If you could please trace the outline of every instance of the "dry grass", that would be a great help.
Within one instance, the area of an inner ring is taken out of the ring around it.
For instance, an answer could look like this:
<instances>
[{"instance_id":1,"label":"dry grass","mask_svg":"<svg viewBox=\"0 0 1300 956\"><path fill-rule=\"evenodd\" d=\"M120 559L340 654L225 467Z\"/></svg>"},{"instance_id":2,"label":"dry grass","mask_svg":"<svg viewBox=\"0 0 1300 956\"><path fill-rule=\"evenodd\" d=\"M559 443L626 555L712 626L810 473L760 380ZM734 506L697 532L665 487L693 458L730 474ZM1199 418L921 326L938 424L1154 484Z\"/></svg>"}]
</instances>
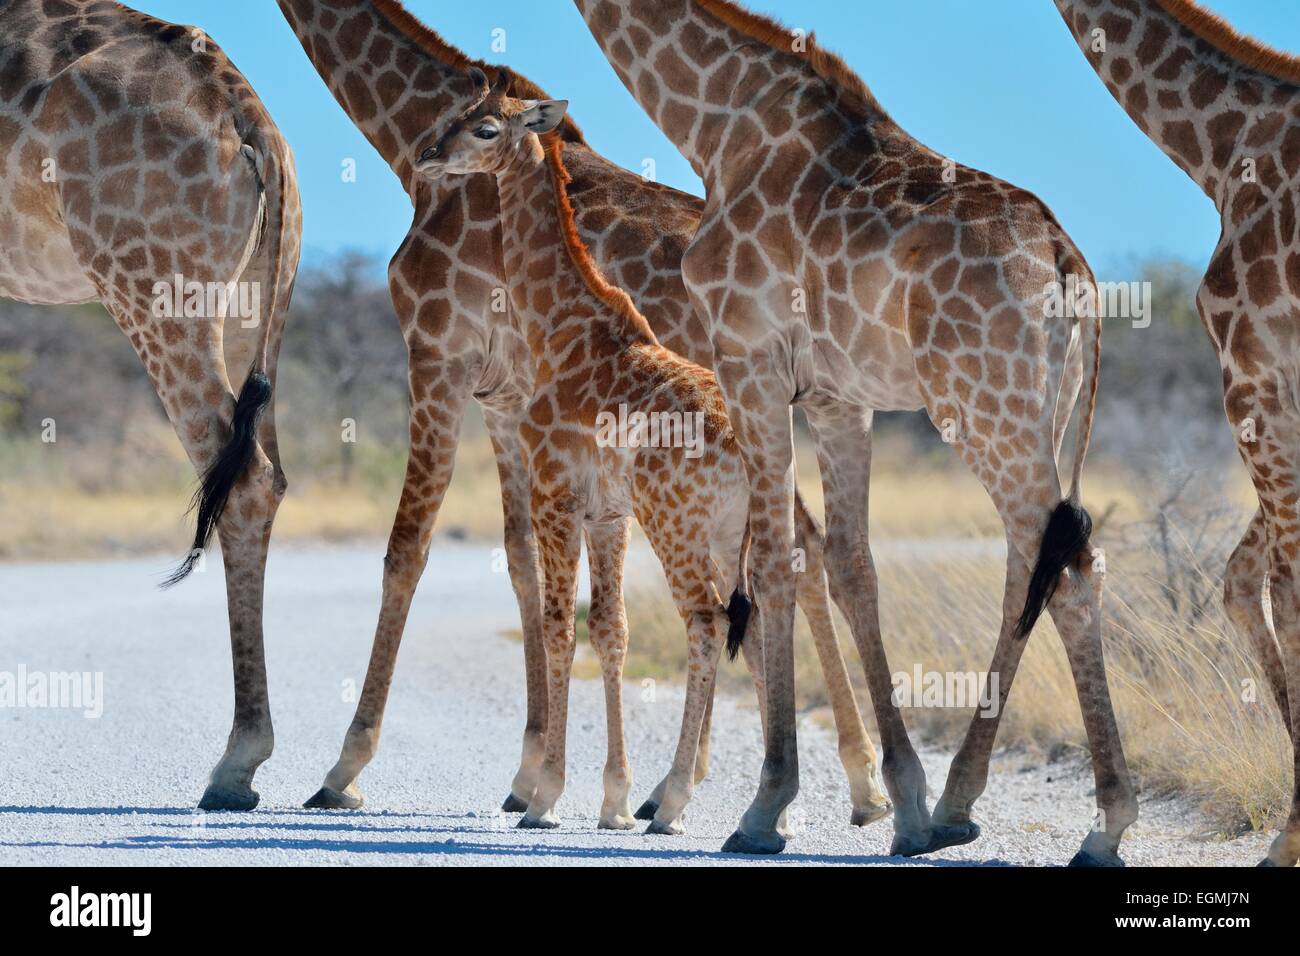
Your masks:
<instances>
[{"instance_id":1,"label":"dry grass","mask_svg":"<svg viewBox=\"0 0 1300 956\"><path fill-rule=\"evenodd\" d=\"M1141 512L1123 483L1089 478L1088 487L1103 492L1091 505L1095 515L1117 502L1096 540L1107 549L1105 648L1111 691L1128 759L1146 793L1186 794L1199 801L1223 833L1277 826L1290 804L1292 755L1289 740L1252 652L1230 626L1222 609L1220 572L1230 548L1243 529L1250 511L1233 506L1215 515L1166 515L1164 542L1154 521L1119 521ZM1004 566L1000 557L929 558L888 546L892 535L880 534L881 626L893 670L985 673L999 625ZM1028 644L999 733L999 745L1055 755L1071 750L1086 759L1086 742L1068 662L1050 620L1045 617ZM684 671L684 631L661 582L641 583L628 594L631 647L627 670L633 676L671 679ZM957 477L949 489L941 475L927 474L907 485L873 482L873 523L881 515L916 515L921 529L933 529L929 503L942 500L944 513L960 512L967 528L982 529L986 520ZM905 718L921 739L954 749L970 722L969 707L908 707ZM825 706L825 695L810 635L800 616L796 625L796 678L800 706L815 711ZM869 700L848 632L841 620L842 644L870 725ZM720 686L752 694L746 671L740 664L723 665ZM1246 498L1242 488L1232 488L1232 499Z\"/></svg>"}]
</instances>

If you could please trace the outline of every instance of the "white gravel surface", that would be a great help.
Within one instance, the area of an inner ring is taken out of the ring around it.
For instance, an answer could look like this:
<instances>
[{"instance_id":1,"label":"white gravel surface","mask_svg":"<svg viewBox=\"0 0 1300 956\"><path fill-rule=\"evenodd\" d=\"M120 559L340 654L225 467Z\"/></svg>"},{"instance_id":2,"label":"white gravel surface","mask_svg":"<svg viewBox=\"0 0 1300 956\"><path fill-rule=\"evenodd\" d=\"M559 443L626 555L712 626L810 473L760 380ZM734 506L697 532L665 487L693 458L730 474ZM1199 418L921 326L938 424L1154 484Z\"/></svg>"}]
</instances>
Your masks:
<instances>
[{"instance_id":1,"label":"white gravel surface","mask_svg":"<svg viewBox=\"0 0 1300 956\"><path fill-rule=\"evenodd\" d=\"M891 830L887 819L862 830L850 828L847 790L830 734L810 718L800 722L801 792L791 814L798 833L781 856L756 860L717 852L752 796L762 756L757 712L748 701L718 701L711 772L688 807L684 837L658 837L596 830L605 741L600 683L575 681L571 702L568 788L558 808L564 825L554 832L520 831L498 809L516 765L523 719L522 648L501 633L518 625L508 576L492 572L491 548L438 543L413 607L379 753L360 781L367 803L359 812L302 810L335 758L365 669L379 600L383 545L303 550L276 548L269 568L266 627L276 751L256 776L262 804L250 814L202 814L193 809L229 729L232 695L222 576L217 563L171 593L156 590L166 559L0 566L0 672L102 672L104 712L97 720L67 709L0 708L0 864L156 865L201 864L702 864L1052 865L1069 861L1092 815L1091 774L1086 763L1044 765L1000 757L975 815L985 830L978 842L909 861L887 856ZM1123 844L1129 864L1253 865L1266 853L1268 837L1259 833L1231 841L1197 839L1205 823L1179 804L1150 801ZM641 685L628 688L626 714L637 805L668 766L680 718L681 692L661 684L650 701ZM942 789L948 755L924 753L932 798Z\"/></svg>"}]
</instances>

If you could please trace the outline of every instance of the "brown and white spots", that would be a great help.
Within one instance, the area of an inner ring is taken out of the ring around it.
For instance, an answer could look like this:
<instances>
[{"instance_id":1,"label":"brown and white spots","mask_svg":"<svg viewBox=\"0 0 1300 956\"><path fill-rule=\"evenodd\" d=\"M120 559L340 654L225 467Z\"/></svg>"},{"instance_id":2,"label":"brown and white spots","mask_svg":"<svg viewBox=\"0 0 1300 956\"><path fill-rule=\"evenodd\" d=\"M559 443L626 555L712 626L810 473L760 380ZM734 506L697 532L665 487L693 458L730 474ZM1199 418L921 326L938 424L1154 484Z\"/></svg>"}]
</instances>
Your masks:
<instances>
[{"instance_id":1,"label":"brown and white spots","mask_svg":"<svg viewBox=\"0 0 1300 956\"><path fill-rule=\"evenodd\" d=\"M0 295L43 305L98 301L110 312L138 354L196 471L202 475L230 443L236 388L268 395L299 254L301 219L292 154L252 88L211 40L109 1L9 0L0 11ZM271 754L272 738L262 640L262 577L271 525L284 488L272 414L267 411L247 452L251 463L235 480L216 524L226 576L234 674L235 720L224 754L200 803L205 809L250 809L259 799L251 785L256 768ZM227 302L175 316L155 308L159 287L178 278L206 288L255 287L260 293L248 325L235 321ZM192 559L201 554L211 528L201 524Z\"/></svg>"},{"instance_id":2,"label":"brown and white spots","mask_svg":"<svg viewBox=\"0 0 1300 956\"><path fill-rule=\"evenodd\" d=\"M1222 234L1198 292L1196 305L1222 365L1225 411L1261 505L1227 567L1224 596L1229 615L1257 652L1275 701L1300 753L1300 700L1294 692L1300 677L1300 599L1294 571L1300 547L1295 505L1300 493L1300 406L1295 385L1300 376L1300 233L1295 212L1300 201L1300 60L1245 37L1192 0L1056 0L1058 8L1108 87L1142 129L1206 191L1221 212ZM1084 39L1090 22L1123 20L1142 41L1136 48L1120 42L1100 58L1088 52ZM1292 867L1300 857L1300 793L1297 789L1285 830L1274 842L1266 863ZM1119 58L1134 59L1138 67L1118 79L1113 63Z\"/></svg>"},{"instance_id":3,"label":"brown and white spots","mask_svg":"<svg viewBox=\"0 0 1300 956\"><path fill-rule=\"evenodd\" d=\"M1092 278L1079 253L1042 203L1029 194L929 150L899 128L849 67L809 38L803 50L792 47L788 29L729 0L576 0L581 13L623 82L706 182L709 210L682 262L692 299L706 318L720 384L751 483L754 585L763 628L768 694L768 749L759 793L726 847L754 853L780 849L777 821L798 787L790 634L796 587L786 561L794 537L790 404L801 403L814 430L827 500L827 568L867 667L895 813L895 850L915 854L975 837L969 807L982 788L996 720L974 720L933 822L926 807L924 776L890 696L865 524L871 410L925 408L938 428L950 427L957 452L984 483L1003 517L1010 545L1006 614L993 669L1010 673L1024 643L1014 633L1049 516L1062 500L1054 453L1076 395L1086 381L1087 398L1069 495L1075 504L1095 395L1099 348L1098 322L1045 316L1042 291L1068 273ZM1068 569L1049 607L1076 664L1093 747L1098 796L1111 822L1085 842L1081 861L1113 860L1120 835L1137 811L1105 690L1098 632L1101 572ZM794 290L806 292L806 310L789 308Z\"/></svg>"}]
</instances>

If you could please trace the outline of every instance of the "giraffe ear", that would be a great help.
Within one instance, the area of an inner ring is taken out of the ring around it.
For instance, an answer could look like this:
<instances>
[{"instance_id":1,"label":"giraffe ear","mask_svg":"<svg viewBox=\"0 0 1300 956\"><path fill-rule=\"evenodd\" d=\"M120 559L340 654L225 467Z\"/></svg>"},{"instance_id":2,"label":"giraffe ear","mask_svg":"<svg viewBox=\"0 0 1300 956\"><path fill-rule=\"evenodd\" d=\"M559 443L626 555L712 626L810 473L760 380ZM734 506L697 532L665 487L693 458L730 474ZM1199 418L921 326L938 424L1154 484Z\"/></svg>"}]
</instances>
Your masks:
<instances>
[{"instance_id":1,"label":"giraffe ear","mask_svg":"<svg viewBox=\"0 0 1300 956\"><path fill-rule=\"evenodd\" d=\"M489 94L491 89L488 78L484 71L475 66L471 66L468 70L466 75L471 85L477 92L481 100Z\"/></svg>"},{"instance_id":2,"label":"giraffe ear","mask_svg":"<svg viewBox=\"0 0 1300 956\"><path fill-rule=\"evenodd\" d=\"M490 93L494 94L503 95L507 95L514 80L512 72L508 68L500 67L497 71L497 77L490 87Z\"/></svg>"},{"instance_id":3,"label":"giraffe ear","mask_svg":"<svg viewBox=\"0 0 1300 956\"><path fill-rule=\"evenodd\" d=\"M517 121L521 127L529 132L541 135L552 131L558 127L563 119L568 105L568 100L541 100L539 101L525 101L525 109L517 115Z\"/></svg>"}]
</instances>

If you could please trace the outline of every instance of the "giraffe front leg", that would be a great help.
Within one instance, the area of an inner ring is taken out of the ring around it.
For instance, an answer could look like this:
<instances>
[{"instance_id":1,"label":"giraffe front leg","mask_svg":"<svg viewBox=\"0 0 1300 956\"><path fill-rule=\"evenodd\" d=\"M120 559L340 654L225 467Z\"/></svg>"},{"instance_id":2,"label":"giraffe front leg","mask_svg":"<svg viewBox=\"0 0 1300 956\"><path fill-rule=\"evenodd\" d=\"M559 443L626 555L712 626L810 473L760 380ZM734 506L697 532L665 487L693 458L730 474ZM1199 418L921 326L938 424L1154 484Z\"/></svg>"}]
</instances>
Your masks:
<instances>
[{"instance_id":1,"label":"giraffe front leg","mask_svg":"<svg viewBox=\"0 0 1300 956\"><path fill-rule=\"evenodd\" d=\"M542 637L541 604L542 583L530 511L530 487L519 438L520 408L513 407L506 409L485 408L485 418L494 449L502 495L507 566L520 611L523 636L526 685L526 719L523 734L520 763L501 808L504 812L519 813L526 811L535 789L544 751L547 701L546 654Z\"/></svg>"},{"instance_id":2,"label":"giraffe front leg","mask_svg":"<svg viewBox=\"0 0 1300 956\"><path fill-rule=\"evenodd\" d=\"M623 672L628 643L628 633L622 593L623 567L630 529L629 518L587 527L588 556L591 581L591 600L588 615L589 640L600 661L605 694L608 746L603 776L604 794L598 825L600 829L627 830L636 826L629 803L632 775L627 757L622 706Z\"/></svg>"},{"instance_id":3,"label":"giraffe front leg","mask_svg":"<svg viewBox=\"0 0 1300 956\"><path fill-rule=\"evenodd\" d=\"M559 827L554 807L564 789L568 694L575 644L576 591L581 544L581 506L576 496L565 493L547 497L533 489L533 522L544 579L544 595L542 621L547 673L547 712L545 746L536 785L527 809L517 826L526 829Z\"/></svg>"},{"instance_id":4,"label":"giraffe front leg","mask_svg":"<svg viewBox=\"0 0 1300 956\"><path fill-rule=\"evenodd\" d=\"M355 781L377 752L384 711L411 602L427 560L437 514L451 480L457 446L469 391L468 381L458 378L461 366L446 368L413 352L409 374L413 410L410 419L411 448L402 492L385 558L381 609L363 688L337 761L327 774L320 789L303 804L310 809L357 809L364 801ZM442 397L437 407L420 414L423 397L441 393Z\"/></svg>"}]
</instances>

